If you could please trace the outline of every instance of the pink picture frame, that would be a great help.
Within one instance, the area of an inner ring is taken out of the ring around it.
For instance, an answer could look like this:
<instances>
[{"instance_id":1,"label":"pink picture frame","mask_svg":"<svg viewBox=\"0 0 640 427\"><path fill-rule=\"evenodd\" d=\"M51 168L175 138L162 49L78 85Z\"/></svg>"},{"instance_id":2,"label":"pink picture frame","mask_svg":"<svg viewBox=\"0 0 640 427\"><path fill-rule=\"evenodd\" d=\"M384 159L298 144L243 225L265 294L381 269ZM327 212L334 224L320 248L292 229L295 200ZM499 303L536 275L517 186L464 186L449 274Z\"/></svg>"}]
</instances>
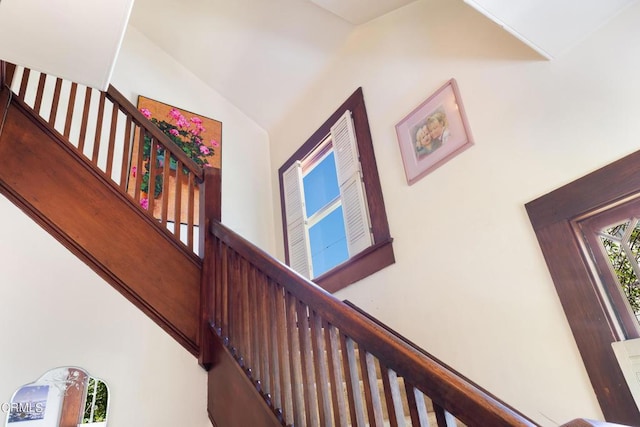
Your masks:
<instances>
[{"instance_id":1,"label":"pink picture frame","mask_svg":"<svg viewBox=\"0 0 640 427\"><path fill-rule=\"evenodd\" d=\"M408 186L413 184L448 161L452 158L473 145L473 141L456 81L452 78L412 111L396 125L396 132Z\"/></svg>"}]
</instances>

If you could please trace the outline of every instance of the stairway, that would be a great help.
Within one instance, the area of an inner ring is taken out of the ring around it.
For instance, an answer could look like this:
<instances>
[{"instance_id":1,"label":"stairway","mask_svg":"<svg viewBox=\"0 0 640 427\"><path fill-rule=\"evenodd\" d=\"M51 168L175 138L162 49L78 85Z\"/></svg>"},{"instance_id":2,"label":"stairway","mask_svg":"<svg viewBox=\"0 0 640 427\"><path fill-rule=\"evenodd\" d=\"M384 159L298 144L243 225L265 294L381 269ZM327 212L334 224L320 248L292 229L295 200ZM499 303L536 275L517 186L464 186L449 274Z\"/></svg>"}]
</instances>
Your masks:
<instances>
[{"instance_id":1,"label":"stairway","mask_svg":"<svg viewBox=\"0 0 640 427\"><path fill-rule=\"evenodd\" d=\"M215 170L202 171L113 88L100 92L23 68L8 66L6 71L0 61L0 154L4 161L0 173L0 191L190 351L209 372L208 411L214 426L440 426L536 426L532 421L375 320L321 290L220 223L220 174ZM162 196L156 201L161 209L141 204L140 178L128 174L130 154L136 140L143 142L147 138L157 147L147 159L153 171L155 156L172 157L184 174L185 191L178 178L175 201ZM182 197L190 203L183 227L174 227L166 214L168 205L180 206ZM586 420L579 420L566 426L596 426ZM199 209L194 208L195 193L200 199Z\"/></svg>"},{"instance_id":2,"label":"stairway","mask_svg":"<svg viewBox=\"0 0 640 427\"><path fill-rule=\"evenodd\" d=\"M0 117L4 117L0 141L0 154L4 160L0 172L0 191L121 293L142 310L194 355L199 355L201 259L169 232L158 226L158 221L134 203L123 191L120 170L123 163L122 146L119 154L108 153L111 144L98 144L101 126L96 124L91 139L85 138L90 128L88 114L72 116L59 114L56 122L56 111L74 110L69 94L65 102L54 103L50 93L46 96L44 75L18 68L13 87L15 92L4 90L0 93ZM84 134L85 140L76 141L75 146L64 134L70 135L75 128L78 139ZM86 88L79 88L85 95L85 106L92 91ZM98 93L93 99L103 103L106 96ZM58 122L58 130L52 125Z\"/></svg>"}]
</instances>

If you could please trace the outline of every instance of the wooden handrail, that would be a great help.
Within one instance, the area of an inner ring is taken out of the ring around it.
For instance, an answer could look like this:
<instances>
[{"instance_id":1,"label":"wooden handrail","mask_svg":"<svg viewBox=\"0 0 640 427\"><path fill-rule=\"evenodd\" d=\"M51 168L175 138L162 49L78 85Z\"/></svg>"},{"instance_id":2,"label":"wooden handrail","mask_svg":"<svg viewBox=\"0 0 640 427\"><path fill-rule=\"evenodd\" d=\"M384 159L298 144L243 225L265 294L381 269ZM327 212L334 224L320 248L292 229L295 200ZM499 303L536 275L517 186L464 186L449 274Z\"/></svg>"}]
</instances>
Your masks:
<instances>
[{"instance_id":1,"label":"wooden handrail","mask_svg":"<svg viewBox=\"0 0 640 427\"><path fill-rule=\"evenodd\" d=\"M433 402L455 416L468 426L535 426L536 424L445 367L435 359L414 348L387 330L351 308L298 274L217 221L211 221L211 231L222 243L235 251L255 268L283 287L288 292L315 312L321 313L324 320L340 329L340 332L349 337L368 353L372 354L384 365L410 381L413 386L431 398Z\"/></svg>"}]
</instances>

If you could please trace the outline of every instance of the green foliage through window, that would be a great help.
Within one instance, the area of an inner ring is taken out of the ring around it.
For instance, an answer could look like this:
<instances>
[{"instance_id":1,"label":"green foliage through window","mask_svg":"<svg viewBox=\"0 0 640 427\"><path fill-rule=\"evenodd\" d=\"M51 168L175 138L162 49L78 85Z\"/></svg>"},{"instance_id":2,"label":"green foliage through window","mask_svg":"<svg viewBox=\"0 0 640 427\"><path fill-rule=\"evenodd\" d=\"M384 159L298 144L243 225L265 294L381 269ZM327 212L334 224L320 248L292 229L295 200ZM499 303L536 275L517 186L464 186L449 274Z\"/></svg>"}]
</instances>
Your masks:
<instances>
[{"instance_id":1,"label":"green foliage through window","mask_svg":"<svg viewBox=\"0 0 640 427\"><path fill-rule=\"evenodd\" d=\"M616 274L623 293L627 299L636 317L640 316L640 281L636 272L638 268L638 262L640 259L640 226L634 227L627 239L626 236L629 223L624 223L610 228L604 231L601 236L601 240L605 249L612 267ZM628 254L630 252L631 259Z\"/></svg>"},{"instance_id":2,"label":"green foliage through window","mask_svg":"<svg viewBox=\"0 0 640 427\"><path fill-rule=\"evenodd\" d=\"M89 377L85 407L82 423L105 422L107 418L108 392L106 384L102 381L98 380L96 385L96 381L93 377Z\"/></svg>"}]
</instances>

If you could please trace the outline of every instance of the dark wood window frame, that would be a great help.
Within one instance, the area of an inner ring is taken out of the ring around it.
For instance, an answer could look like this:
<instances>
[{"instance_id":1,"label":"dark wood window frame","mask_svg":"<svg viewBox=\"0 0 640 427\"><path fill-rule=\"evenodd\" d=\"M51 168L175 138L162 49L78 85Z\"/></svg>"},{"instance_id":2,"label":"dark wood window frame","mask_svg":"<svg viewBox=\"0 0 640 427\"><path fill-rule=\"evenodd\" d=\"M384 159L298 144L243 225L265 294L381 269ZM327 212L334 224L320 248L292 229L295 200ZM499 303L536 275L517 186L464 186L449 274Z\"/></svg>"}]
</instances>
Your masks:
<instances>
[{"instance_id":1,"label":"dark wood window frame","mask_svg":"<svg viewBox=\"0 0 640 427\"><path fill-rule=\"evenodd\" d=\"M294 162L302 159L309 153L329 134L331 126L349 109L352 113L368 205L373 237L373 245L331 270L314 279L313 282L330 292L335 292L384 268L395 262L388 222L375 158L369 124L365 106L362 88L358 88L326 121L279 169L280 193L286 262L290 262L287 244L287 234L283 182L282 175Z\"/></svg>"},{"instance_id":2,"label":"dark wood window frame","mask_svg":"<svg viewBox=\"0 0 640 427\"><path fill-rule=\"evenodd\" d=\"M526 208L568 321L602 411L607 421L629 425L640 425L640 414L626 383L610 343L620 340L614 323L603 303L599 286L585 254L577 223L579 219L611 206L640 193L640 151L638 151L526 204Z\"/></svg>"}]
</instances>

